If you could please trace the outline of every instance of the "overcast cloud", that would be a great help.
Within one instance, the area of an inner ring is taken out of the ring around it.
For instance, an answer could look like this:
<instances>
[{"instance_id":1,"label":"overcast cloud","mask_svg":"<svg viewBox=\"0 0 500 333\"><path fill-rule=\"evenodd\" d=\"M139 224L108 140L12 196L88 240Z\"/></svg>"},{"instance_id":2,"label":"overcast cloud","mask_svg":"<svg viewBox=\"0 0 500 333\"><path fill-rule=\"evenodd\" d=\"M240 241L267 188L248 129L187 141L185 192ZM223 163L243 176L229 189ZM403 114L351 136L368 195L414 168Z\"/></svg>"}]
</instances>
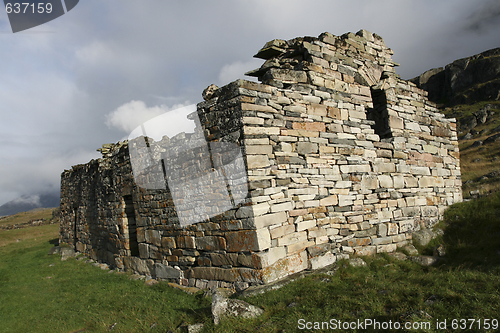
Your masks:
<instances>
[{"instance_id":1,"label":"overcast cloud","mask_svg":"<svg viewBox=\"0 0 500 333\"><path fill-rule=\"evenodd\" d=\"M83 0L70 12L46 24L16 34L12 34L6 13L0 13L0 72L2 76L0 83L0 204L27 194L58 190L61 172L75 164L84 163L101 155L95 151L104 143L115 142L126 137L135 126L166 111L202 101L201 93L211 82L221 86L244 76L244 72L259 67L263 60L251 58L266 42L274 38L287 39L305 35L316 36L325 31L338 35L365 29L380 34L395 53L393 59L402 65L397 72L405 79L411 78L430 68L443 66L454 60L500 46L500 0L428 0L334 1L330 0L186 1Z\"/></svg>"}]
</instances>

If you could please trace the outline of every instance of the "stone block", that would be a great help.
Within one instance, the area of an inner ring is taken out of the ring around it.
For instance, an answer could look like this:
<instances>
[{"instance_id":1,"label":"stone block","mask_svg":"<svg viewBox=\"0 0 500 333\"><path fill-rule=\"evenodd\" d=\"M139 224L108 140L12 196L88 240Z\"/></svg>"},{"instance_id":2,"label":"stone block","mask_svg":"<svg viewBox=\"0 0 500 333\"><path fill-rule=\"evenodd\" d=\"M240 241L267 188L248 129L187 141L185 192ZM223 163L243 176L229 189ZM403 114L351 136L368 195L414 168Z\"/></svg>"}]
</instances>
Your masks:
<instances>
[{"instance_id":1,"label":"stone block","mask_svg":"<svg viewBox=\"0 0 500 333\"><path fill-rule=\"evenodd\" d=\"M376 245L391 244L392 242L392 238L390 237L378 237L380 238L376 238L372 239L372 245Z\"/></svg>"},{"instance_id":2,"label":"stone block","mask_svg":"<svg viewBox=\"0 0 500 333\"><path fill-rule=\"evenodd\" d=\"M393 188L393 180L391 176L387 175L382 175L378 176L378 180L381 188Z\"/></svg>"},{"instance_id":3,"label":"stone block","mask_svg":"<svg viewBox=\"0 0 500 333\"><path fill-rule=\"evenodd\" d=\"M317 153L318 151L318 145L317 143L305 142L298 142L296 145L296 152L299 154L304 155L308 154Z\"/></svg>"},{"instance_id":4,"label":"stone block","mask_svg":"<svg viewBox=\"0 0 500 333\"><path fill-rule=\"evenodd\" d=\"M238 264L238 254L236 253L228 253L224 254L216 253L210 253L210 257L211 261L214 266L229 266L227 265L233 266L237 266Z\"/></svg>"},{"instance_id":5,"label":"stone block","mask_svg":"<svg viewBox=\"0 0 500 333\"><path fill-rule=\"evenodd\" d=\"M196 240L196 249L199 250L208 251L212 251L225 250L226 248L226 242L225 238L217 236L206 236L202 237L197 237Z\"/></svg>"},{"instance_id":6,"label":"stone block","mask_svg":"<svg viewBox=\"0 0 500 333\"><path fill-rule=\"evenodd\" d=\"M175 238L173 237L163 237L162 239L161 246L162 248L167 249L175 249L176 247Z\"/></svg>"},{"instance_id":7,"label":"stone block","mask_svg":"<svg viewBox=\"0 0 500 333\"><path fill-rule=\"evenodd\" d=\"M413 166L413 164L410 168L412 174L415 175L420 175L429 176L431 175L429 167Z\"/></svg>"},{"instance_id":8,"label":"stone block","mask_svg":"<svg viewBox=\"0 0 500 333\"><path fill-rule=\"evenodd\" d=\"M239 218L248 218L258 216L265 214L269 211L270 208L268 202L263 202L265 203L256 204L248 206L243 206L239 208L236 212L236 217Z\"/></svg>"},{"instance_id":9,"label":"stone block","mask_svg":"<svg viewBox=\"0 0 500 333\"><path fill-rule=\"evenodd\" d=\"M412 176L406 176L404 177L405 187L408 188L418 187L418 179Z\"/></svg>"},{"instance_id":10,"label":"stone block","mask_svg":"<svg viewBox=\"0 0 500 333\"><path fill-rule=\"evenodd\" d=\"M339 201L338 206L341 207L350 206L354 204L354 199L355 201L356 197L355 195L338 195L338 199Z\"/></svg>"},{"instance_id":11,"label":"stone block","mask_svg":"<svg viewBox=\"0 0 500 333\"><path fill-rule=\"evenodd\" d=\"M145 259L149 258L149 245L145 243L139 243L138 246L139 250L139 254L140 258Z\"/></svg>"},{"instance_id":12,"label":"stone block","mask_svg":"<svg viewBox=\"0 0 500 333\"><path fill-rule=\"evenodd\" d=\"M143 228L139 228L139 226L136 230L137 234L137 241L140 243L146 242L145 235L145 229Z\"/></svg>"},{"instance_id":13,"label":"stone block","mask_svg":"<svg viewBox=\"0 0 500 333\"><path fill-rule=\"evenodd\" d=\"M286 257L287 253L286 248L284 247L275 247L271 248L267 251L263 253L259 253L258 256L260 257L261 263L261 268L267 267L272 265L278 261Z\"/></svg>"},{"instance_id":14,"label":"stone block","mask_svg":"<svg viewBox=\"0 0 500 333\"><path fill-rule=\"evenodd\" d=\"M272 265L267 267L262 270L262 279L264 283L269 283L280 279L288 275L302 271L308 268L308 262L307 255L306 251L300 252L277 261Z\"/></svg>"},{"instance_id":15,"label":"stone block","mask_svg":"<svg viewBox=\"0 0 500 333\"><path fill-rule=\"evenodd\" d=\"M383 223L381 223L377 225L377 234L379 237L383 237L387 235L387 225Z\"/></svg>"},{"instance_id":16,"label":"stone block","mask_svg":"<svg viewBox=\"0 0 500 333\"><path fill-rule=\"evenodd\" d=\"M314 227L317 225L317 221L315 220L307 220L305 221L297 222L296 225L296 231L300 232L301 231L309 229Z\"/></svg>"},{"instance_id":17,"label":"stone block","mask_svg":"<svg viewBox=\"0 0 500 333\"><path fill-rule=\"evenodd\" d=\"M327 107L328 106L319 104L313 103L307 106L307 113L311 115L322 116L326 116L327 114Z\"/></svg>"},{"instance_id":18,"label":"stone block","mask_svg":"<svg viewBox=\"0 0 500 333\"><path fill-rule=\"evenodd\" d=\"M267 249L271 246L271 241L270 234L268 229L259 229L255 230L245 230L226 232L227 250L229 252L256 251L261 251Z\"/></svg>"},{"instance_id":19,"label":"stone block","mask_svg":"<svg viewBox=\"0 0 500 333\"><path fill-rule=\"evenodd\" d=\"M245 136L246 135L279 135L280 133L280 128L278 127L262 127L248 126L244 126L243 128Z\"/></svg>"},{"instance_id":20,"label":"stone block","mask_svg":"<svg viewBox=\"0 0 500 333\"><path fill-rule=\"evenodd\" d=\"M344 173L367 173L371 171L371 169L370 165L366 164L361 164L363 165L341 165L340 168L341 172Z\"/></svg>"},{"instance_id":21,"label":"stone block","mask_svg":"<svg viewBox=\"0 0 500 333\"><path fill-rule=\"evenodd\" d=\"M388 244L384 245L378 245L376 248L376 252L379 253L387 253L396 251L397 247L397 245L395 244Z\"/></svg>"},{"instance_id":22,"label":"stone block","mask_svg":"<svg viewBox=\"0 0 500 333\"><path fill-rule=\"evenodd\" d=\"M368 256L376 254L376 246L361 246L359 247L355 247L353 248L354 252L355 255L362 256Z\"/></svg>"},{"instance_id":23,"label":"stone block","mask_svg":"<svg viewBox=\"0 0 500 333\"><path fill-rule=\"evenodd\" d=\"M154 266L154 273L156 277L156 278L165 279L174 279L183 278L183 273L182 271L169 266L164 265L160 263L155 263Z\"/></svg>"},{"instance_id":24,"label":"stone block","mask_svg":"<svg viewBox=\"0 0 500 333\"><path fill-rule=\"evenodd\" d=\"M279 212L271 214L267 214L260 216L255 217L249 220L254 222L255 228L259 229L267 227L271 225L274 225L283 223L287 221L287 213L284 211L280 212Z\"/></svg>"},{"instance_id":25,"label":"stone block","mask_svg":"<svg viewBox=\"0 0 500 333\"><path fill-rule=\"evenodd\" d=\"M389 116L389 127L392 129L401 129L401 131L404 127L404 123L402 118L395 116L391 116L393 115Z\"/></svg>"},{"instance_id":26,"label":"stone block","mask_svg":"<svg viewBox=\"0 0 500 333\"><path fill-rule=\"evenodd\" d=\"M269 167L270 163L269 159L267 155L248 155L246 156L248 169L253 169Z\"/></svg>"},{"instance_id":27,"label":"stone block","mask_svg":"<svg viewBox=\"0 0 500 333\"><path fill-rule=\"evenodd\" d=\"M332 264L336 262L337 257L332 253L330 252L325 253L325 254L318 256L309 259L309 269L315 270L321 268L325 267Z\"/></svg>"},{"instance_id":28,"label":"stone block","mask_svg":"<svg viewBox=\"0 0 500 333\"><path fill-rule=\"evenodd\" d=\"M342 245L345 246L353 247L362 246L366 246L371 244L371 240L369 237L366 237L362 238L352 238L348 240L342 242Z\"/></svg>"},{"instance_id":29,"label":"stone block","mask_svg":"<svg viewBox=\"0 0 500 333\"><path fill-rule=\"evenodd\" d=\"M421 130L421 129L418 123L407 121L405 121L405 129L407 130L411 130L416 132L420 132Z\"/></svg>"},{"instance_id":30,"label":"stone block","mask_svg":"<svg viewBox=\"0 0 500 333\"><path fill-rule=\"evenodd\" d=\"M140 274L145 275L150 275L150 270L146 262L147 261L136 257L124 257L124 260L123 260L126 270L131 270Z\"/></svg>"},{"instance_id":31,"label":"stone block","mask_svg":"<svg viewBox=\"0 0 500 333\"><path fill-rule=\"evenodd\" d=\"M291 125L293 129L303 130L316 131L325 132L325 123L319 122L295 122Z\"/></svg>"},{"instance_id":32,"label":"stone block","mask_svg":"<svg viewBox=\"0 0 500 333\"><path fill-rule=\"evenodd\" d=\"M419 187L423 188L430 187L444 187L444 179L441 177L428 176L424 176L420 178L419 183Z\"/></svg>"},{"instance_id":33,"label":"stone block","mask_svg":"<svg viewBox=\"0 0 500 333\"><path fill-rule=\"evenodd\" d=\"M409 232L413 231L414 225L414 220L406 220L404 221L399 221L398 223L400 232L403 233Z\"/></svg>"},{"instance_id":34,"label":"stone block","mask_svg":"<svg viewBox=\"0 0 500 333\"><path fill-rule=\"evenodd\" d=\"M362 176L361 185L361 189L364 190L369 190L378 188L378 180L377 176L373 175L364 175Z\"/></svg>"},{"instance_id":35,"label":"stone block","mask_svg":"<svg viewBox=\"0 0 500 333\"><path fill-rule=\"evenodd\" d=\"M399 227L397 223L389 223L387 224L388 228L387 235L395 235L399 233Z\"/></svg>"},{"instance_id":36,"label":"stone block","mask_svg":"<svg viewBox=\"0 0 500 333\"><path fill-rule=\"evenodd\" d=\"M405 207L401 209L403 214L403 216L408 217L412 217L421 215L420 214L420 207L416 207L412 206L414 207Z\"/></svg>"},{"instance_id":37,"label":"stone block","mask_svg":"<svg viewBox=\"0 0 500 333\"><path fill-rule=\"evenodd\" d=\"M393 241L393 243L397 243L402 242L406 240L406 236L403 234L397 234L399 235L395 235L391 236Z\"/></svg>"},{"instance_id":38,"label":"stone block","mask_svg":"<svg viewBox=\"0 0 500 333\"><path fill-rule=\"evenodd\" d=\"M334 119L340 120L341 118L341 113L339 109L334 107L329 107L331 106L327 107L328 115L330 117Z\"/></svg>"},{"instance_id":39,"label":"stone block","mask_svg":"<svg viewBox=\"0 0 500 333\"><path fill-rule=\"evenodd\" d=\"M295 225L293 224L286 224L288 225L279 226L281 227L271 228L270 231L271 239L274 239L282 237L285 235L295 232Z\"/></svg>"},{"instance_id":40,"label":"stone block","mask_svg":"<svg viewBox=\"0 0 500 333\"><path fill-rule=\"evenodd\" d=\"M394 188L397 189L404 188L405 186L405 179L404 177L400 175L395 175L397 176L393 176L393 180Z\"/></svg>"},{"instance_id":41,"label":"stone block","mask_svg":"<svg viewBox=\"0 0 500 333\"><path fill-rule=\"evenodd\" d=\"M278 238L278 246L287 246L291 244L301 242L307 240L307 232L305 231L298 231L300 232L296 232L283 236L282 238Z\"/></svg>"},{"instance_id":42,"label":"stone block","mask_svg":"<svg viewBox=\"0 0 500 333\"><path fill-rule=\"evenodd\" d=\"M246 154L251 155L266 155L274 153L271 145L247 145L246 144L245 149Z\"/></svg>"},{"instance_id":43,"label":"stone block","mask_svg":"<svg viewBox=\"0 0 500 333\"><path fill-rule=\"evenodd\" d=\"M280 212L284 212L288 211L293 210L294 206L294 203L291 201L287 201L289 202L285 202L277 204L273 204L270 206L271 212L272 213Z\"/></svg>"},{"instance_id":44,"label":"stone block","mask_svg":"<svg viewBox=\"0 0 500 333\"><path fill-rule=\"evenodd\" d=\"M178 248L187 249L195 249L196 247L195 242L195 238L192 236L177 236L176 239L176 243Z\"/></svg>"},{"instance_id":45,"label":"stone block","mask_svg":"<svg viewBox=\"0 0 500 333\"><path fill-rule=\"evenodd\" d=\"M294 253L303 251L308 247L316 244L314 243L316 242L312 241L305 240L303 241L294 243L287 246L287 254L289 255Z\"/></svg>"},{"instance_id":46,"label":"stone block","mask_svg":"<svg viewBox=\"0 0 500 333\"><path fill-rule=\"evenodd\" d=\"M338 204L338 196L336 195L331 195L329 196L324 198L319 201L320 206L333 206Z\"/></svg>"},{"instance_id":47,"label":"stone block","mask_svg":"<svg viewBox=\"0 0 500 333\"><path fill-rule=\"evenodd\" d=\"M145 238L146 242L154 245L159 247L160 245L161 247L161 238L160 234L158 230L146 230L145 233Z\"/></svg>"}]
</instances>

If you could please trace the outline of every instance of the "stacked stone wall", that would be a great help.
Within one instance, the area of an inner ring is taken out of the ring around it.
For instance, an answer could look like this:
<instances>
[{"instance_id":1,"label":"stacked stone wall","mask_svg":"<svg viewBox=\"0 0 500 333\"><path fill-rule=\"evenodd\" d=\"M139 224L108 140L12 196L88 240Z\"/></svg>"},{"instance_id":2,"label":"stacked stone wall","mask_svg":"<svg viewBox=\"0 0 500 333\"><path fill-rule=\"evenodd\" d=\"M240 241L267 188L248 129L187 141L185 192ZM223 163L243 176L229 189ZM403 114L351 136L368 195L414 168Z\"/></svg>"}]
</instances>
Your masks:
<instances>
[{"instance_id":1,"label":"stacked stone wall","mask_svg":"<svg viewBox=\"0 0 500 333\"><path fill-rule=\"evenodd\" d=\"M392 52L379 36L363 30L355 34L350 33L337 37L325 32L317 38L309 37L270 41L255 56L266 60L262 67L246 74L258 77L261 83L238 80L208 94L197 110L200 123L195 133L149 143L164 160L177 160L181 155L166 154L175 144L175 140L204 139L211 148L224 143L240 147L243 158L245 174L228 180L230 184L240 184L245 177L244 194L232 207L193 225L183 226L179 221L180 213L196 207L175 208L168 185L163 190L142 188L137 183L165 183L165 178L134 179L130 159L130 149L137 151L138 140L103 147L103 158L63 172L61 188L61 240L96 259L162 279L175 279L184 284L202 287L212 284L239 283L243 288L249 284L270 282L299 271L323 267L349 255L366 255L393 251L409 242L413 231L432 226L439 220L447 206L462 200L458 149L455 119L445 119L428 99L425 92L395 74ZM131 196L135 213L136 237L130 234L125 198ZM238 154L233 152L227 156L220 156L220 165L225 165ZM183 155L183 169L192 170L193 161ZM131 255L131 240L138 243L139 255ZM189 178L190 172L184 172L182 177ZM150 171L138 177L150 177Z\"/></svg>"}]
</instances>

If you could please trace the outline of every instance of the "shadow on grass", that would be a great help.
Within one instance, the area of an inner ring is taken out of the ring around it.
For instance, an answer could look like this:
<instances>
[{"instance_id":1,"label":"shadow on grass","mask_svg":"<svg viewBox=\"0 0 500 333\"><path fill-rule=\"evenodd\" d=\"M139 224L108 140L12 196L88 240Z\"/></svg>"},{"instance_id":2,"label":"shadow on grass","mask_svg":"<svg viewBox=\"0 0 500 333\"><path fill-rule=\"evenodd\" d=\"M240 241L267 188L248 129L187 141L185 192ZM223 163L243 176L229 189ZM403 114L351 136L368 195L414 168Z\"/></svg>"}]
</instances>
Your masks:
<instances>
[{"instance_id":1,"label":"shadow on grass","mask_svg":"<svg viewBox=\"0 0 500 333\"><path fill-rule=\"evenodd\" d=\"M60 239L57 238L49 240L49 242L51 245L58 246L59 244L59 240Z\"/></svg>"},{"instance_id":2,"label":"shadow on grass","mask_svg":"<svg viewBox=\"0 0 500 333\"><path fill-rule=\"evenodd\" d=\"M443 238L447 252L446 257L448 258L447 265L454 267L460 267L487 271L500 268L500 193L496 193L487 197L453 205L446 212L444 217L445 231Z\"/></svg>"}]
</instances>

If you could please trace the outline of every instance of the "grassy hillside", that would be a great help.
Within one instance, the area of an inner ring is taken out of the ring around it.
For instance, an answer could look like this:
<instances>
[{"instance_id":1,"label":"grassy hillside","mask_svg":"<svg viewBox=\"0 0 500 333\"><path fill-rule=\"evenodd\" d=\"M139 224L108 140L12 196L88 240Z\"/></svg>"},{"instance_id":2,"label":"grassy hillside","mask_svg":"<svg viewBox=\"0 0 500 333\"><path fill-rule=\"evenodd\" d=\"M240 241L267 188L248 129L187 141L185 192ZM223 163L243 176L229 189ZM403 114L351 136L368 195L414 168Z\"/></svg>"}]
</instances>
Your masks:
<instances>
[{"instance_id":1,"label":"grassy hillside","mask_svg":"<svg viewBox=\"0 0 500 333\"><path fill-rule=\"evenodd\" d=\"M306 325L325 322L331 323L366 321L413 323L417 325L431 325L415 331L430 332L457 332L452 327L452 319L499 319L500 303L500 193L488 197L454 205L448 210L442 224L445 234L423 251L432 251L432 246L440 242L444 244L447 252L447 260L434 267L423 267L409 260L399 261L388 255L366 258L367 267L352 267L341 261L327 274L314 274L291 283L280 289L245 299L265 309L264 314L257 319L226 319L216 328L210 320L210 300L201 294L189 295L160 283L148 288L142 281L131 281L126 274L109 273L99 268L74 259L61 262L59 256L46 254L57 239L57 224L13 230L0 230L0 243L13 238L11 233L15 232L19 241L0 248L0 332L168 332L180 332L179 324L205 322L204 332L294 332ZM500 327L497 321L489 320L491 329L478 328L476 321L468 331L494 332L493 327ZM370 326L348 331L352 332L389 331L380 329L374 330ZM446 329L436 329L436 322L447 320Z\"/></svg>"},{"instance_id":2,"label":"grassy hillside","mask_svg":"<svg viewBox=\"0 0 500 333\"><path fill-rule=\"evenodd\" d=\"M38 208L25 212L19 213L12 215L0 218L0 227L5 226L19 224L23 224L31 221L38 220L49 221L52 217L53 211L57 208Z\"/></svg>"},{"instance_id":3,"label":"grassy hillside","mask_svg":"<svg viewBox=\"0 0 500 333\"><path fill-rule=\"evenodd\" d=\"M456 117L459 124L459 139L460 157L464 197L469 198L471 191L478 191L482 194L486 194L500 190L500 140L488 142L488 138L500 133L500 101L493 101L489 102L480 102L470 105L459 105L452 108L444 108L443 113L448 117ZM484 124L478 124L472 128L466 126L471 120L480 110L484 109L487 105L491 105L490 111L493 113Z\"/></svg>"}]
</instances>

